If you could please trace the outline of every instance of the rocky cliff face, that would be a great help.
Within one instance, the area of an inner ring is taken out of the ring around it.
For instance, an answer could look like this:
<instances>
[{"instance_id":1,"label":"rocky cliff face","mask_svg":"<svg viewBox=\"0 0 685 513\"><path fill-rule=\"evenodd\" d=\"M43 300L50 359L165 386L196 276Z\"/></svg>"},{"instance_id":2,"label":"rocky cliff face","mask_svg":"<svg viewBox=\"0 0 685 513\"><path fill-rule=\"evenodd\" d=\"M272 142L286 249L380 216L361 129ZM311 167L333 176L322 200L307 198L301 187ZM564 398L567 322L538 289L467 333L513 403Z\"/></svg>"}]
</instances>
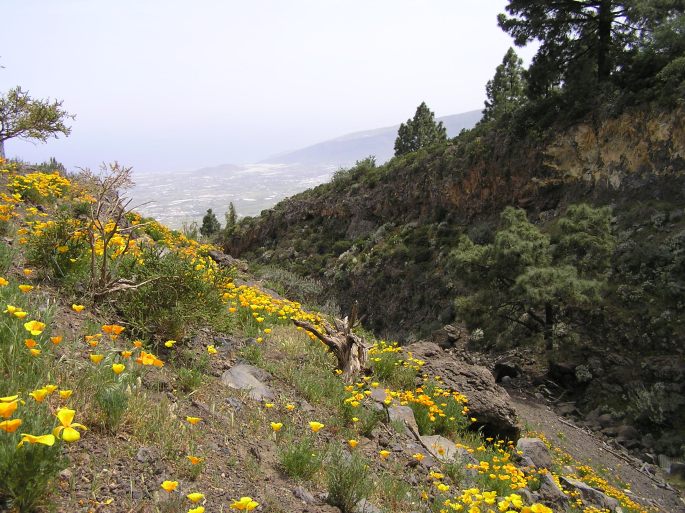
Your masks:
<instances>
[{"instance_id":1,"label":"rocky cliff face","mask_svg":"<svg viewBox=\"0 0 685 513\"><path fill-rule=\"evenodd\" d=\"M496 135L452 145L439 151L417 153L394 160L382 168L355 170L338 177L335 181L286 200L247 223L226 249L236 256L251 252L258 260L284 266L310 276L323 277L344 309L357 299L373 328L400 338L430 331L453 318L452 301L458 288L457 278L449 275L447 257L460 233L466 232L473 237L488 237L502 208L510 204L526 208L534 219L547 222L568 204L582 201L622 206L634 201L669 201L676 204L685 193L685 114L683 109L670 112L633 111L601 122L591 120L542 139L529 138L516 144L498 140Z\"/></svg>"}]
</instances>

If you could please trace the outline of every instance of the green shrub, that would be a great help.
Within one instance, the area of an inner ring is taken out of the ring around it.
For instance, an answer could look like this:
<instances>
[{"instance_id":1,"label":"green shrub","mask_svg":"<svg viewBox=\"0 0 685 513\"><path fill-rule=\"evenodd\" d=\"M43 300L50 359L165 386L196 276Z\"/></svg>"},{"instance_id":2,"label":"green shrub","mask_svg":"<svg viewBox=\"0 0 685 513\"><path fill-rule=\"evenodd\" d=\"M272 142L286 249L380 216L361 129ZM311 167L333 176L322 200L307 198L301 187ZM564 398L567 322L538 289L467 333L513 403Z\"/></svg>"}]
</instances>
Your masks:
<instances>
[{"instance_id":1,"label":"green shrub","mask_svg":"<svg viewBox=\"0 0 685 513\"><path fill-rule=\"evenodd\" d=\"M353 513L357 505L361 500L367 498L373 488L373 483L368 474L369 463L356 451L350 455L338 448L330 452L326 467L326 478L328 494L328 503L341 509L343 513Z\"/></svg>"},{"instance_id":2,"label":"green shrub","mask_svg":"<svg viewBox=\"0 0 685 513\"><path fill-rule=\"evenodd\" d=\"M414 402L410 403L420 434L425 435L439 434L449 436L466 429L468 425L468 421L462 412L464 406L459 402L449 393L445 396L437 392L438 386L431 382L424 386L424 393L430 397L438 404L444 415L435 415L431 413L428 406L424 404Z\"/></svg>"},{"instance_id":3,"label":"green shrub","mask_svg":"<svg viewBox=\"0 0 685 513\"><path fill-rule=\"evenodd\" d=\"M16 254L16 250L4 242L0 241L0 274L6 274L12 263Z\"/></svg>"},{"instance_id":4,"label":"green shrub","mask_svg":"<svg viewBox=\"0 0 685 513\"><path fill-rule=\"evenodd\" d=\"M13 433L1 433L0 440L0 507L3 501L7 502L8 511L28 512L42 509L44 497L52 487L51 483L58 473L68 465L66 459L62 454L61 441L57 440L53 446L27 443L18 448L22 432L38 435L51 433L56 423L54 418L45 406L32 402L19 407L15 418L21 418L22 422L20 429Z\"/></svg>"},{"instance_id":5,"label":"green shrub","mask_svg":"<svg viewBox=\"0 0 685 513\"><path fill-rule=\"evenodd\" d=\"M312 439L309 435L292 440L285 447L279 451L279 457L280 465L288 476L297 479L310 480L321 467L323 459L321 454L315 447Z\"/></svg>"},{"instance_id":6,"label":"green shrub","mask_svg":"<svg viewBox=\"0 0 685 513\"><path fill-rule=\"evenodd\" d=\"M80 223L67 212L59 212L54 218L43 225L38 231L34 231L28 240L26 254L27 262L46 271L49 276L60 280L65 279L68 275L74 273L81 277L86 272L87 260L84 256L88 248L85 239L81 237L74 237L74 233L82 228Z\"/></svg>"},{"instance_id":7,"label":"green shrub","mask_svg":"<svg viewBox=\"0 0 685 513\"><path fill-rule=\"evenodd\" d=\"M200 387L202 383L203 373L197 369L191 368L179 367L177 373L177 380L179 387L182 391L187 393L195 390Z\"/></svg>"},{"instance_id":8,"label":"green shrub","mask_svg":"<svg viewBox=\"0 0 685 513\"><path fill-rule=\"evenodd\" d=\"M86 395L93 400L93 404L97 408L103 428L111 432L115 432L122 422L129 405L129 399L136 376L127 369L122 374L116 374L112 369L112 365L117 358L110 355L97 365L90 365L83 373L78 385L78 389L82 395Z\"/></svg>"},{"instance_id":9,"label":"green shrub","mask_svg":"<svg viewBox=\"0 0 685 513\"><path fill-rule=\"evenodd\" d=\"M121 385L122 384L114 384L104 387L95 395L95 400L100 408L103 415L104 425L110 432L116 431L122 420L128 406L128 395Z\"/></svg>"},{"instance_id":10,"label":"green shrub","mask_svg":"<svg viewBox=\"0 0 685 513\"><path fill-rule=\"evenodd\" d=\"M135 336L149 339L155 337L160 340L175 339L182 339L190 328L201 323L211 323L213 319L220 316L224 308L219 291L214 283L207 281L191 260L163 247L155 247L143 246L140 257L128 256L126 262L121 271L124 277L143 285L136 288L124 291L118 296L117 309L125 321L132 326L132 331ZM217 282L224 276L216 276Z\"/></svg>"}]
</instances>

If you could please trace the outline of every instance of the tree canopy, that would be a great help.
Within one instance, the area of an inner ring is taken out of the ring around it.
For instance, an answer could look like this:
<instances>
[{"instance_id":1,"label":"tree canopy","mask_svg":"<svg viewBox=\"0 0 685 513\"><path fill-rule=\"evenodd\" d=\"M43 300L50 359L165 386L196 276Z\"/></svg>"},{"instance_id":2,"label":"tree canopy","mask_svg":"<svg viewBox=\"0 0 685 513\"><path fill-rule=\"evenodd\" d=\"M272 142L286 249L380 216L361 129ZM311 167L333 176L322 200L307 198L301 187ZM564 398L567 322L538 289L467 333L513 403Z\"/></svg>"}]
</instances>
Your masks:
<instances>
[{"instance_id":1,"label":"tree canopy","mask_svg":"<svg viewBox=\"0 0 685 513\"><path fill-rule=\"evenodd\" d=\"M462 279L476 290L473 294L456 299L458 314L471 328L480 328L491 337L511 336L517 330L523 330L526 336L542 332L548 350L553 348L555 332L560 332L562 325L568 327L572 319L570 312L592 304L597 299L606 281L610 257L615 244L610 227L610 210L605 208L598 209L585 205L577 205L569 208L565 216L557 223L555 236L551 237L529 222L523 210L508 207L501 213L501 227L490 244L476 244L464 236L452 255L455 266Z\"/></svg>"},{"instance_id":2,"label":"tree canopy","mask_svg":"<svg viewBox=\"0 0 685 513\"><path fill-rule=\"evenodd\" d=\"M447 137L446 130L442 122L436 122L434 114L423 101L417 108L414 117L401 124L398 133L394 146L395 152L395 156L403 155L417 150L421 148L446 141Z\"/></svg>"},{"instance_id":3,"label":"tree canopy","mask_svg":"<svg viewBox=\"0 0 685 513\"><path fill-rule=\"evenodd\" d=\"M495 76L486 84L486 92L487 98L483 112L483 121L498 119L505 115L510 114L523 104L526 99L526 85L524 74L523 61L518 56L513 48L509 48L501 63L496 69Z\"/></svg>"},{"instance_id":4,"label":"tree canopy","mask_svg":"<svg viewBox=\"0 0 685 513\"><path fill-rule=\"evenodd\" d=\"M4 157L4 141L14 138L34 139L45 143L50 136L56 137L60 133L66 136L70 134L71 128L65 125L66 119L75 118L62 108L62 101L33 99L27 91L23 91L19 86L8 91L6 95L0 97L0 157Z\"/></svg>"},{"instance_id":5,"label":"tree canopy","mask_svg":"<svg viewBox=\"0 0 685 513\"><path fill-rule=\"evenodd\" d=\"M200 228L200 233L207 237L211 237L216 234L221 230L221 226L215 214L211 208L207 210L207 211L202 220L202 224Z\"/></svg>"},{"instance_id":6,"label":"tree canopy","mask_svg":"<svg viewBox=\"0 0 685 513\"><path fill-rule=\"evenodd\" d=\"M540 41L540 46L528 71L529 93L531 97L544 96L560 83L606 83L615 72L627 65L638 48L647 44L658 27L673 20L685 10L685 0L557 0L553 2L542 0L510 0L506 8L508 15L499 14L499 25L513 37L516 46L522 46L534 40Z\"/></svg>"}]
</instances>

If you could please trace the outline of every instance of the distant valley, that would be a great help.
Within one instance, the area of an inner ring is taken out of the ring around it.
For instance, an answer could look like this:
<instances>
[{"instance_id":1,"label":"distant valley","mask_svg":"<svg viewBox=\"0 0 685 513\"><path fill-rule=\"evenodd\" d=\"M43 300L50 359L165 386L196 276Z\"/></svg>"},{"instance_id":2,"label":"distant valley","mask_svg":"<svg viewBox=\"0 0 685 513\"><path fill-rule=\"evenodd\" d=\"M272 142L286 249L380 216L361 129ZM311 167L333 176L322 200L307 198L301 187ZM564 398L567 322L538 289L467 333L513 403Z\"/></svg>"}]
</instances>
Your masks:
<instances>
[{"instance_id":1,"label":"distant valley","mask_svg":"<svg viewBox=\"0 0 685 513\"><path fill-rule=\"evenodd\" d=\"M358 160L373 154L379 164L392 158L394 142L399 125L353 133L297 150L270 157L258 163L242 165L227 164L184 172L138 173L134 176L135 186L130 192L134 204L143 215L153 217L173 228L180 228L184 222L200 221L207 209L213 208L220 220L232 201L240 217L258 215L261 211L274 205L284 198L328 181L337 169L351 166ZM480 110L438 118L445 124L449 137L456 136L461 130L473 127L481 117Z\"/></svg>"}]
</instances>

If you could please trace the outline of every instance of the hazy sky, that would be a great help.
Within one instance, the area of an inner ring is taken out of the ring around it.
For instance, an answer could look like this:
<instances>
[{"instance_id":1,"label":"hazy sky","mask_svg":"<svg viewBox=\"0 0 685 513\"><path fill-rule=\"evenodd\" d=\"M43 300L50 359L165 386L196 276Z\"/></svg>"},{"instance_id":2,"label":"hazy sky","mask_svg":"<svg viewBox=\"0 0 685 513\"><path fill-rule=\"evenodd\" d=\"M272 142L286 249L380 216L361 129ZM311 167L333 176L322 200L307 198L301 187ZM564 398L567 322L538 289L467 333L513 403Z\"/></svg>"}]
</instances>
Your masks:
<instances>
[{"instance_id":1,"label":"hazy sky","mask_svg":"<svg viewBox=\"0 0 685 513\"><path fill-rule=\"evenodd\" d=\"M118 160L141 172L198 168L209 165L251 162L350 132L392 125L409 118L422 100L439 116L483 108L485 82L490 79L512 40L497 27L496 16L508 2L501 0L148 0L4 0L2 9L3 25L0 35L0 92L19 84L36 97L62 98L65 108L76 115L71 137L36 146L11 140L6 143L7 155L40 162L53 155L68 166L97 167L100 162ZM527 63L532 51L518 51Z\"/></svg>"}]
</instances>

